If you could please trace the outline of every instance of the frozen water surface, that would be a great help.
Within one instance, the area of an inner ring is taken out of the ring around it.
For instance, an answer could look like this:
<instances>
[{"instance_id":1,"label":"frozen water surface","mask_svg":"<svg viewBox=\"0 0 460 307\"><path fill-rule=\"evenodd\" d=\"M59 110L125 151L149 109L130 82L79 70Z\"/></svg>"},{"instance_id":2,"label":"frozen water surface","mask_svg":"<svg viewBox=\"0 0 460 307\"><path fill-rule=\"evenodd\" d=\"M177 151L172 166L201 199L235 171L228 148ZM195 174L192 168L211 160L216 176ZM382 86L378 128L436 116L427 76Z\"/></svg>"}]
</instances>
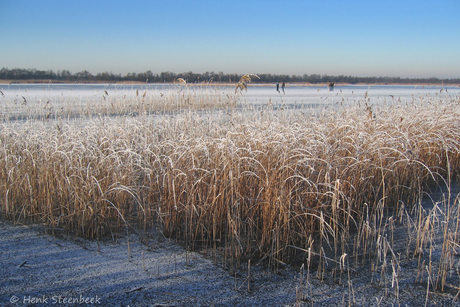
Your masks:
<instances>
[{"instance_id":1,"label":"frozen water surface","mask_svg":"<svg viewBox=\"0 0 460 307\"><path fill-rule=\"evenodd\" d=\"M275 110L282 108L292 109L305 108L312 109L337 105L344 106L351 105L364 101L371 105L386 103L403 104L413 101L425 101L440 95L458 96L460 92L460 86L432 86L410 85L405 86L385 85L356 85L336 86L332 92L326 86L315 86L289 85L283 90L276 92L276 85L249 85L247 91L242 91L235 94L234 86L211 86L207 84L189 84L185 85L169 84L50 84L0 84L0 115L7 118L23 119L28 116L57 118L61 109L76 114L90 114L97 115L100 111L122 106L128 110L131 106L150 103L169 97L168 103L177 104L180 110L184 95L202 96L211 101L216 97L226 97L237 101L237 109L241 109L245 106L253 106L257 109L267 106L273 106Z\"/></svg>"},{"instance_id":2,"label":"frozen water surface","mask_svg":"<svg viewBox=\"0 0 460 307\"><path fill-rule=\"evenodd\" d=\"M329 91L328 87L320 86L294 86L285 87L284 94L281 88L279 94L274 87L266 87L258 86L250 87L245 95L245 99L250 103L266 103L270 100L272 103L291 104L319 104L348 103L368 97L371 103L394 101L405 102L410 101L414 98L434 96L443 93L449 93L457 96L460 92L460 87L450 86L406 86L364 85L335 86L333 91Z\"/></svg>"},{"instance_id":3,"label":"frozen water surface","mask_svg":"<svg viewBox=\"0 0 460 307\"><path fill-rule=\"evenodd\" d=\"M326 86L311 86L289 85L282 91L277 92L275 85L250 85L247 91L242 92L241 100L250 103L281 103L290 104L299 103L338 102L352 99L363 98L366 92L371 99L388 100L398 99L403 100L411 100L413 96L422 96L439 94L441 90L457 96L460 92L460 86L438 86L404 85L400 86L390 85L357 85L335 86L333 91L329 91ZM58 100L64 97L72 98L76 97L85 100L90 100L96 97L100 98L105 94L132 97L139 95L145 92L162 92L186 90L197 91L218 91L224 93L234 93L234 87L226 86L189 85L151 84L0 84L0 89L5 96L25 97L31 99L54 99Z\"/></svg>"}]
</instances>

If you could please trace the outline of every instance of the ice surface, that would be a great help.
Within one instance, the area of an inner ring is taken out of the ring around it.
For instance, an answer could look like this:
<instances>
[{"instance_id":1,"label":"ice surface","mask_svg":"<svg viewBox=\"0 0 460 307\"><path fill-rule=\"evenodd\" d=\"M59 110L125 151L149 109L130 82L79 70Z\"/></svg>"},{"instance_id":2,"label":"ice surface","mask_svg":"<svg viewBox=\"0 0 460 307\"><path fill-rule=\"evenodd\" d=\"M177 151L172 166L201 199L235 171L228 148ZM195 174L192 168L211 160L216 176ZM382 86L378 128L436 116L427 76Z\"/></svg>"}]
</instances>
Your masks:
<instances>
[{"instance_id":1,"label":"ice surface","mask_svg":"<svg viewBox=\"0 0 460 307\"><path fill-rule=\"evenodd\" d=\"M383 104L404 104L414 102L425 102L438 96L460 96L460 87L452 86L434 86L408 85L404 86L386 85L357 85L335 86L332 92L325 86L306 86L290 84L283 90L277 91L275 85L249 85L247 89L235 94L235 88L231 86L212 86L205 84L176 85L172 84L50 84L0 84L0 113L7 118L23 118L29 116L46 116L51 115L56 118L61 114L68 112L76 114L97 114L103 109L108 110L122 107L129 111L130 106L135 106L139 109L140 103L144 109L147 104L162 100L166 103L175 103L180 109L182 104L189 96L199 100L201 96L211 102L220 99L236 99L238 107L252 105L256 107L273 106L277 109L282 108L296 109L301 108L314 108L332 106L349 106L364 102L370 105Z\"/></svg>"},{"instance_id":2,"label":"ice surface","mask_svg":"<svg viewBox=\"0 0 460 307\"><path fill-rule=\"evenodd\" d=\"M357 85L335 86L333 91L329 91L326 86L310 86L288 85L284 91L277 92L275 85L251 85L248 90L242 92L241 99L249 103L277 103L294 104L326 102L339 102L345 100L364 98L365 92L372 99L385 99L389 101L396 99L411 100L414 96L418 97L438 94L444 92L459 96L460 87L453 86L387 85ZM120 95L130 97L141 95L145 92L157 92L178 91L186 89L194 91L213 91L217 90L225 94L231 94L235 91L233 86L202 86L192 85L184 86L164 84L42 84L0 84L0 89L5 96L16 96L34 99L58 99L76 97L83 99L91 99L95 97L101 97L106 94L111 95Z\"/></svg>"}]
</instances>

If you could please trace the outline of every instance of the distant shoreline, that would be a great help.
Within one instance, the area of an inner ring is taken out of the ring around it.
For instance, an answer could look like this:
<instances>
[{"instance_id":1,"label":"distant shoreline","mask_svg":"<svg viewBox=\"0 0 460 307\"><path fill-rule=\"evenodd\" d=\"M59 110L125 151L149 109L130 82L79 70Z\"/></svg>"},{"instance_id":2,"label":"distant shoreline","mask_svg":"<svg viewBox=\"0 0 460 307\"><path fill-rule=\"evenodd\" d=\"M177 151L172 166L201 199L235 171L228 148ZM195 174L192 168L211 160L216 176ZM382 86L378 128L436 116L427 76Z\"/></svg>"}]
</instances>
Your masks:
<instances>
[{"instance_id":1,"label":"distant shoreline","mask_svg":"<svg viewBox=\"0 0 460 307\"><path fill-rule=\"evenodd\" d=\"M87 82L63 80L40 80L36 79L16 80L0 79L0 84L41 84L45 85L50 84L134 84L138 85L141 84L175 84L170 82L158 83L150 83L135 81L119 81L115 82L101 81L93 81ZM442 84L436 83L335 83L335 86L371 85L405 86L456 86L460 87L460 84L456 83L446 83ZM198 83L187 83L188 86L211 86L215 87L222 86L234 86L238 83L203 82ZM313 83L291 82L286 82L286 86L292 85L296 86L327 87L329 83ZM276 84L276 82L271 82L265 83L252 83L247 86L272 86Z\"/></svg>"}]
</instances>

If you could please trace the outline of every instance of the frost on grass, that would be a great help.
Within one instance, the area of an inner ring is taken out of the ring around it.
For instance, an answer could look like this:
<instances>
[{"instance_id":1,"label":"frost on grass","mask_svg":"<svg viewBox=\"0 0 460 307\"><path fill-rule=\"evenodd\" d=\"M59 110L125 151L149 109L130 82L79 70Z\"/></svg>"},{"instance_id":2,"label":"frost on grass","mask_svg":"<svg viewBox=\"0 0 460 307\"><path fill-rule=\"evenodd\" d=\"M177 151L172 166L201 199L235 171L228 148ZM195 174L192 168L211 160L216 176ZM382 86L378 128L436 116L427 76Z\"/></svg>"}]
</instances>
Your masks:
<instances>
[{"instance_id":1,"label":"frost on grass","mask_svg":"<svg viewBox=\"0 0 460 307\"><path fill-rule=\"evenodd\" d=\"M366 94L352 105L324 110L276 108L272 105L218 108L207 111L187 109L174 113L147 114L122 111L127 116L82 116L80 120L66 120L64 115L58 120L30 119L18 125L6 120L0 133L0 151L2 216L18 221L43 221L53 229L65 229L74 235L96 239L140 229L160 228L164 235L182 242L191 249L209 248L222 251L229 267L237 268L243 260L265 261L274 271L287 264L315 260L316 276L322 280L335 265L335 272L343 272L367 264L380 274L379 283L397 288L401 255L394 251L394 229L398 224L408 228L406 256L420 257L418 268L429 289L440 290L453 285L450 275L458 266L453 259L458 252L459 209L457 201L444 200L438 210L428 211L420 205L422 196L435 185L451 187L458 175L459 166L460 112L458 97L445 96L413 101L407 104L371 104ZM421 257L432 253L434 242L430 238L441 230L443 234L439 259ZM174 94L174 104L189 104L190 93L182 95L182 89ZM422 260L432 269L425 273ZM138 104L143 99L140 93L135 99ZM134 109L140 105L129 101Z\"/></svg>"}]
</instances>

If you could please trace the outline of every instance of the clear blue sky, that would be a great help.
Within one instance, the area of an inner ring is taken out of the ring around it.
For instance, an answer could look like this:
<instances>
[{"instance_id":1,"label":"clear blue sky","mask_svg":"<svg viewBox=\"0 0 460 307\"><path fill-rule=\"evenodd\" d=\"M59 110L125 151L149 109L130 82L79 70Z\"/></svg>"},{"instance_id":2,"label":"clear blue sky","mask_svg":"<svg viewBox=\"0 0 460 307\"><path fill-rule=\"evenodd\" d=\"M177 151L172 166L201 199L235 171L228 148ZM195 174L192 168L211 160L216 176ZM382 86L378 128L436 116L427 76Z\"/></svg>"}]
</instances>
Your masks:
<instances>
[{"instance_id":1,"label":"clear blue sky","mask_svg":"<svg viewBox=\"0 0 460 307\"><path fill-rule=\"evenodd\" d=\"M150 70L154 73L169 71L178 73L189 71L200 73L208 71L232 73L317 74L341 75L460 78L460 0L379 0L279 1L223 0L201 1L69 0L0 0L0 67L69 70L74 73L84 70L94 73L106 71L123 74Z\"/></svg>"}]
</instances>

